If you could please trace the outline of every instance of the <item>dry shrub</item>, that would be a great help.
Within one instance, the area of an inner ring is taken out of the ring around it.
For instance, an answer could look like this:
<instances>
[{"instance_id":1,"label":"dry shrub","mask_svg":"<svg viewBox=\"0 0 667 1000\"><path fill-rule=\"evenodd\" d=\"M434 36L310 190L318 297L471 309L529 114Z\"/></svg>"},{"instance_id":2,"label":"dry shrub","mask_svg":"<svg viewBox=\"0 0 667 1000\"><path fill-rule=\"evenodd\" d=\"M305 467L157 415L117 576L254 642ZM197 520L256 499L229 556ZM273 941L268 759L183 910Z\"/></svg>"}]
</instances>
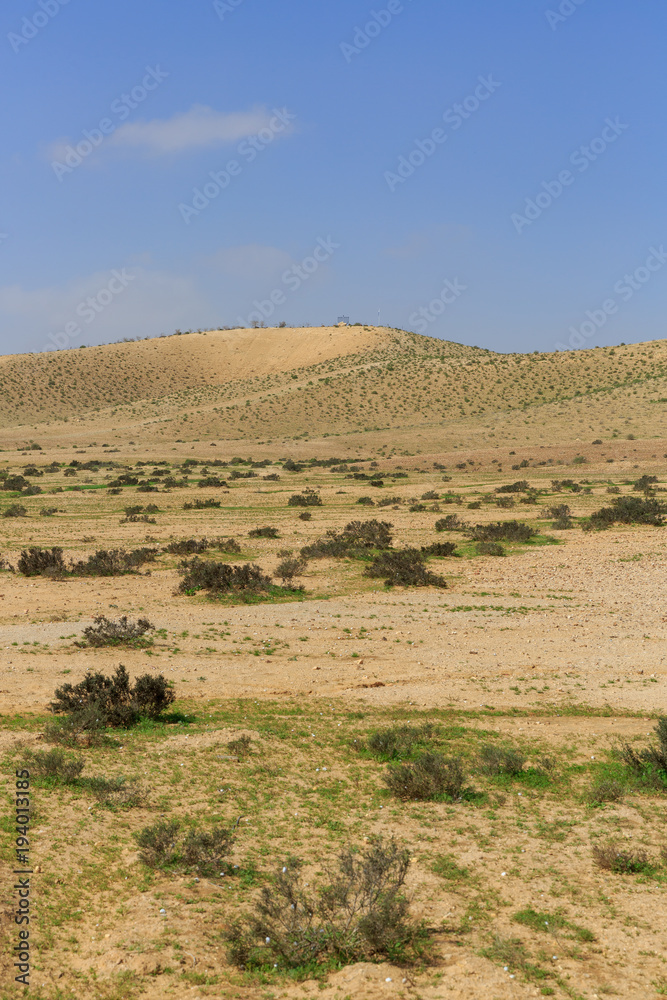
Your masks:
<instances>
[{"instance_id":1,"label":"dry shrub","mask_svg":"<svg viewBox=\"0 0 667 1000\"><path fill-rule=\"evenodd\" d=\"M667 717L663 716L659 718L654 731L657 737L657 742L638 752L627 743L621 745L618 752L621 759L632 771L645 781L656 784L663 785L667 782Z\"/></svg>"},{"instance_id":2,"label":"dry shrub","mask_svg":"<svg viewBox=\"0 0 667 1000\"><path fill-rule=\"evenodd\" d=\"M240 758L244 758L249 754L252 741L248 735L241 735L241 736L227 743L227 749L233 754Z\"/></svg>"},{"instance_id":3,"label":"dry shrub","mask_svg":"<svg viewBox=\"0 0 667 1000\"><path fill-rule=\"evenodd\" d=\"M647 873L653 870L654 864L644 850L635 851L612 844L593 847L592 852L595 865L603 870L619 874L628 874Z\"/></svg>"},{"instance_id":4,"label":"dry shrub","mask_svg":"<svg viewBox=\"0 0 667 1000\"><path fill-rule=\"evenodd\" d=\"M588 790L585 796L586 800L592 805L599 805L605 802L619 802L624 798L625 792L625 787L619 780L602 778L595 782Z\"/></svg>"},{"instance_id":5,"label":"dry shrub","mask_svg":"<svg viewBox=\"0 0 667 1000\"><path fill-rule=\"evenodd\" d=\"M466 790L466 776L462 761L459 757L446 758L441 753L424 753L413 762L390 765L383 779L392 794L403 801L421 801L451 799L460 800Z\"/></svg>"},{"instance_id":6,"label":"dry shrub","mask_svg":"<svg viewBox=\"0 0 667 1000\"><path fill-rule=\"evenodd\" d=\"M248 534L250 538L264 538L275 539L279 537L279 531L277 528L268 526L251 529Z\"/></svg>"},{"instance_id":7,"label":"dry shrub","mask_svg":"<svg viewBox=\"0 0 667 1000\"><path fill-rule=\"evenodd\" d=\"M74 645L95 647L127 645L136 648L142 648L152 644L152 640L145 638L147 633L156 627L146 619L141 618L134 622L128 620L127 616L123 616L117 621L112 620L103 615L94 617L95 624L87 627L83 630L84 641Z\"/></svg>"},{"instance_id":8,"label":"dry shrub","mask_svg":"<svg viewBox=\"0 0 667 1000\"><path fill-rule=\"evenodd\" d=\"M115 778L95 777L83 779L83 786L92 793L100 804L110 808L133 808L146 804L146 794L144 789L138 784L120 776Z\"/></svg>"},{"instance_id":9,"label":"dry shrub","mask_svg":"<svg viewBox=\"0 0 667 1000\"><path fill-rule=\"evenodd\" d=\"M60 749L53 749L48 751L27 751L24 755L24 759L32 774L38 777L56 779L59 783L68 784L74 782L81 774L85 766L84 758L70 756Z\"/></svg>"},{"instance_id":10,"label":"dry shrub","mask_svg":"<svg viewBox=\"0 0 667 1000\"><path fill-rule=\"evenodd\" d=\"M155 869L180 870L210 877L221 873L220 869L229 867L228 857L235 841L234 828L230 829L217 825L208 830L193 828L183 830L177 820L159 822L133 835L140 849L140 858L147 866Z\"/></svg>"},{"instance_id":11,"label":"dry shrub","mask_svg":"<svg viewBox=\"0 0 667 1000\"><path fill-rule=\"evenodd\" d=\"M307 566L307 560L301 557L287 557L280 562L276 569L276 574L281 580L284 586L292 586L294 577L303 574Z\"/></svg>"},{"instance_id":12,"label":"dry shrub","mask_svg":"<svg viewBox=\"0 0 667 1000\"><path fill-rule=\"evenodd\" d=\"M439 732L438 727L430 723L425 723L419 726L403 725L396 725L374 732L368 737L365 746L376 758L386 761L409 758L417 751L422 750L433 742Z\"/></svg>"},{"instance_id":13,"label":"dry shrub","mask_svg":"<svg viewBox=\"0 0 667 1000\"><path fill-rule=\"evenodd\" d=\"M243 969L299 969L304 977L320 966L347 964L357 961L387 959L404 964L426 955L427 931L411 917L403 888L410 863L409 850L399 847L393 838L386 842L379 836L362 848L343 847L334 864L327 867L325 880L311 889L304 880L303 860L289 857L270 884L263 887L253 912L236 921L227 932L231 960Z\"/></svg>"},{"instance_id":14,"label":"dry shrub","mask_svg":"<svg viewBox=\"0 0 667 1000\"><path fill-rule=\"evenodd\" d=\"M516 776L522 773L526 758L520 751L512 747L506 747L491 745L486 745L481 748L480 755L480 768L484 773L495 776L502 775Z\"/></svg>"}]
</instances>

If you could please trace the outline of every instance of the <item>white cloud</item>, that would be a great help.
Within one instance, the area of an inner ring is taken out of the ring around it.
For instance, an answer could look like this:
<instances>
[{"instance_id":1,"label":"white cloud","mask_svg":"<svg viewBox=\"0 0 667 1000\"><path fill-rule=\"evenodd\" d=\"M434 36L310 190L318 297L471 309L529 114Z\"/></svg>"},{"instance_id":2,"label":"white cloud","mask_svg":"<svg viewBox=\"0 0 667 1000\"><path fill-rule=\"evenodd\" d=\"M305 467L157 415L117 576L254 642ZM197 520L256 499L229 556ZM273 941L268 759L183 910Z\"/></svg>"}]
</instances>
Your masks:
<instances>
[{"instance_id":1,"label":"white cloud","mask_svg":"<svg viewBox=\"0 0 667 1000\"><path fill-rule=\"evenodd\" d=\"M110 136L110 144L117 147L132 148L156 154L179 153L187 150L207 148L237 141L268 127L273 115L264 108L255 108L249 111L224 113L203 105L195 105L189 111L176 114L167 119L156 119L123 124Z\"/></svg>"}]
</instances>

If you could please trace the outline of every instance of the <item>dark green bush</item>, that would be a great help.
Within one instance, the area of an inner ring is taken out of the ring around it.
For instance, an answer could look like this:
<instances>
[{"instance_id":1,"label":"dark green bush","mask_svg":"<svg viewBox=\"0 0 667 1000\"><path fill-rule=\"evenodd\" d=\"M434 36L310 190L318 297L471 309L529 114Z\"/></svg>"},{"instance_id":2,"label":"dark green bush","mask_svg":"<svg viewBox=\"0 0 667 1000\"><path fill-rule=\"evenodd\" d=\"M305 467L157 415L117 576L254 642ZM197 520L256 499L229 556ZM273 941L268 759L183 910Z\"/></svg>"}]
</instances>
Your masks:
<instances>
[{"instance_id":1,"label":"dark green bush","mask_svg":"<svg viewBox=\"0 0 667 1000\"><path fill-rule=\"evenodd\" d=\"M537 534L536 530L524 523L514 520L509 521L497 522L486 524L479 524L470 529L470 537L475 541L493 541L526 542Z\"/></svg>"},{"instance_id":2,"label":"dark green bush","mask_svg":"<svg viewBox=\"0 0 667 1000\"><path fill-rule=\"evenodd\" d=\"M193 502L187 502L183 505L183 509L186 510L197 509L195 510L221 508L221 501L210 498L205 500L197 499Z\"/></svg>"},{"instance_id":3,"label":"dark green bush","mask_svg":"<svg viewBox=\"0 0 667 1000\"><path fill-rule=\"evenodd\" d=\"M98 550L86 559L71 564L70 571L74 576L110 577L132 573L140 566L147 562L154 561L158 554L157 548L141 548L128 552L122 549L106 550Z\"/></svg>"},{"instance_id":4,"label":"dark green bush","mask_svg":"<svg viewBox=\"0 0 667 1000\"><path fill-rule=\"evenodd\" d=\"M27 517L27 509L23 506L19 504L12 504L2 512L2 517L6 518L21 517Z\"/></svg>"},{"instance_id":5,"label":"dark green bush","mask_svg":"<svg viewBox=\"0 0 667 1000\"><path fill-rule=\"evenodd\" d=\"M508 484L497 488L496 493L512 493L525 492L530 489L528 481L522 480L523 481L518 481L512 484Z\"/></svg>"},{"instance_id":6,"label":"dark green bush","mask_svg":"<svg viewBox=\"0 0 667 1000\"><path fill-rule=\"evenodd\" d=\"M202 553L214 548L229 553L241 553L241 547L237 541L233 538L225 538L209 539L205 537L199 540L192 538L170 543L166 546L164 551L171 554L184 555L193 555Z\"/></svg>"},{"instance_id":7,"label":"dark green bush","mask_svg":"<svg viewBox=\"0 0 667 1000\"><path fill-rule=\"evenodd\" d=\"M288 506L304 507L321 506L322 504L322 500L318 493L312 489L306 489L303 493L293 495L288 499Z\"/></svg>"},{"instance_id":8,"label":"dark green bush","mask_svg":"<svg viewBox=\"0 0 667 1000\"><path fill-rule=\"evenodd\" d=\"M505 556L505 550L501 544L497 542L485 541L481 541L476 544L476 550L478 554L498 557Z\"/></svg>"},{"instance_id":9,"label":"dark green bush","mask_svg":"<svg viewBox=\"0 0 667 1000\"><path fill-rule=\"evenodd\" d=\"M50 549L42 549L38 547L32 547L27 550L22 550L17 566L18 572L26 576L39 576L60 577L65 575L66 569L62 549L57 547Z\"/></svg>"},{"instance_id":10,"label":"dark green bush","mask_svg":"<svg viewBox=\"0 0 667 1000\"><path fill-rule=\"evenodd\" d=\"M279 531L277 528L268 526L251 529L248 534L252 538L267 538L274 539L279 537Z\"/></svg>"},{"instance_id":11,"label":"dark green bush","mask_svg":"<svg viewBox=\"0 0 667 1000\"><path fill-rule=\"evenodd\" d=\"M2 489L9 492L20 492L31 485L30 484L27 479L20 475L11 475L6 477L2 483Z\"/></svg>"},{"instance_id":12,"label":"dark green bush","mask_svg":"<svg viewBox=\"0 0 667 1000\"><path fill-rule=\"evenodd\" d=\"M180 572L185 576L178 588L180 593L193 593L199 590L207 590L212 596L229 593L253 594L268 590L271 585L271 578L263 573L259 566L252 564L236 566L214 561L204 561L196 557L181 564Z\"/></svg>"},{"instance_id":13,"label":"dark green bush","mask_svg":"<svg viewBox=\"0 0 667 1000\"><path fill-rule=\"evenodd\" d=\"M637 480L633 485L633 489L636 491L646 491L651 489L654 485L658 483L658 477L656 476L644 475Z\"/></svg>"},{"instance_id":14,"label":"dark green bush","mask_svg":"<svg viewBox=\"0 0 667 1000\"><path fill-rule=\"evenodd\" d=\"M619 496L612 501L611 507L602 508L592 514L590 518L590 525L599 530L610 526L615 523L630 524L642 524L656 526L665 526L664 514L667 510L666 504L653 498L644 498L629 496Z\"/></svg>"},{"instance_id":15,"label":"dark green bush","mask_svg":"<svg viewBox=\"0 0 667 1000\"><path fill-rule=\"evenodd\" d=\"M443 557L449 557L457 554L456 551L456 543L451 542L439 543L435 542L428 546L422 546L421 551L424 556Z\"/></svg>"},{"instance_id":16,"label":"dark green bush","mask_svg":"<svg viewBox=\"0 0 667 1000\"><path fill-rule=\"evenodd\" d=\"M392 524L374 519L366 522L358 521L349 522L341 532L329 530L326 535L310 545L301 548L301 555L307 558L340 557L360 555L371 549L389 549L392 543Z\"/></svg>"},{"instance_id":17,"label":"dark green bush","mask_svg":"<svg viewBox=\"0 0 667 1000\"><path fill-rule=\"evenodd\" d=\"M374 558L370 565L364 571L364 575L373 578L384 578L386 586L433 586L441 588L447 588L445 577L432 573L427 569L424 557L421 552L415 549L404 549L383 552Z\"/></svg>"},{"instance_id":18,"label":"dark green bush","mask_svg":"<svg viewBox=\"0 0 667 1000\"><path fill-rule=\"evenodd\" d=\"M439 532L448 531L463 531L469 526L456 515L451 514L435 522L435 530Z\"/></svg>"},{"instance_id":19,"label":"dark green bush","mask_svg":"<svg viewBox=\"0 0 667 1000\"><path fill-rule=\"evenodd\" d=\"M94 716L99 724L98 728L128 728L136 724L142 716L157 719L175 701L175 695L168 681L163 675L153 676L146 674L138 678L132 687L127 670L120 664L112 678L99 673L89 673L76 685L66 684L55 690L55 700L48 706L51 712L59 715L68 714L73 721L73 726L81 719L90 727Z\"/></svg>"},{"instance_id":20,"label":"dark green bush","mask_svg":"<svg viewBox=\"0 0 667 1000\"><path fill-rule=\"evenodd\" d=\"M209 476L202 478L199 482L199 487L202 488L212 487L219 488L229 488L229 485L226 481L214 476Z\"/></svg>"}]
</instances>

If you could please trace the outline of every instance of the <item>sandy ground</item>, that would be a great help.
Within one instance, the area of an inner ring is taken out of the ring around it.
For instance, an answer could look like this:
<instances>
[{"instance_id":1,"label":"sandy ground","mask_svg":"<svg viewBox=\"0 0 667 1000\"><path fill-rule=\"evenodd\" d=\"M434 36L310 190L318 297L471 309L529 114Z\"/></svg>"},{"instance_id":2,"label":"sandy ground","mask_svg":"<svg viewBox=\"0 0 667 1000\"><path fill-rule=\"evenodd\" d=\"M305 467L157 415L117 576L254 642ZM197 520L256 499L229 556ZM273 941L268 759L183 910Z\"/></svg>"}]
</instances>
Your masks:
<instances>
[{"instance_id":1,"label":"sandy ground","mask_svg":"<svg viewBox=\"0 0 667 1000\"><path fill-rule=\"evenodd\" d=\"M507 738L538 742L582 764L607 752L619 738L646 738L666 703L667 669L665 591L667 543L663 528L617 527L607 532L549 531L561 544L534 546L501 558L460 558L431 563L448 581L447 589L391 589L362 578L358 562L312 561L304 575L305 599L279 603L234 606L177 594L177 559L161 560L135 576L57 581L0 573L0 751L11 757L19 744L40 747L39 732L24 730L14 716L44 715L57 685L80 680L88 669L110 672L122 661L132 674L163 673L174 682L178 697L200 711L208 700L250 699L322 710L332 706L369 711L452 709L471 727L497 731ZM488 888L505 900L489 915L508 936L516 932L506 914L528 905L553 909L562 906L593 929L597 941L583 960L556 947L548 959L568 989L557 987L555 996L593 1000L615 994L633 1000L651 998L663 972L667 912L662 881L621 879L594 871L590 859L590 840L601 828L658 849L663 826L664 798L618 803L600 818L577 801L573 835L567 842L495 833L494 819L479 815L452 818L441 803L402 817L376 812L364 818L364 833L391 832L414 845L416 861L409 885L416 913L435 929L438 965L419 976L389 963L351 965L320 983L252 985L229 979L222 946L211 951L200 930L208 889L174 875L149 891L128 894L122 919L112 914L112 897L96 898L78 923L79 945L60 970L50 956L44 970L44 1000L68 997L120 1000L122 993L108 992L109 977L123 970L138 972L145 1000L170 996L271 997L379 1000L393 996L429 1000L503 1000L549 995L481 955L482 939L460 939L445 928L466 910L460 896L432 874L425 851L455 852L460 862L483 874ZM23 544L63 544L68 556L79 557L101 546L162 544L172 537L233 534L249 549L248 529L256 524L279 524L281 539L258 544L251 557L272 572L282 545L296 547L354 518L388 518L395 526L397 543L419 545L451 537L433 533L435 519L454 512L469 520L530 519L544 512L531 506L505 511L489 506L474 514L464 505L469 496L524 475L545 487L553 476L591 477L592 496L555 494L548 503L567 501L580 516L608 501L602 467L490 474L491 452L469 454L484 467L445 484L431 466L438 453L409 459L410 483L388 484L384 489L414 500L428 489L461 491L465 500L435 513L358 507L355 499L369 490L366 484L305 473L276 485L235 486L227 495L203 491L136 496L134 488L113 499L104 490L28 498L29 518L3 520L1 554L14 562ZM63 870L74 886L83 863L104 866L104 847L128 825L153 822L154 809L80 816L69 804L53 825L51 819L34 831L37 852L62 851ZM74 644L98 614L146 616L160 631L151 650L81 649ZM223 975L224 988L174 984L160 972L166 960L159 944L165 921L162 908L193 969ZM172 733L153 752L195 763L210 751L221 752L238 728L193 737ZM616 476L628 492L627 480L645 472L660 473L662 442L623 442L627 465ZM325 503L306 527L285 504L290 491L321 483ZM154 501L161 507L156 526L118 524L123 504ZM222 513L185 514L182 502L195 496L223 496ZM273 766L276 749L260 732L251 731L268 766ZM520 819L518 795L499 808L509 826ZM82 989L75 972L98 974L101 986ZM34 515L51 501L64 511L48 520ZM137 851L124 846L121 862L136 872ZM303 837L319 845L320 829L304 823ZM544 820L559 821L560 804L549 801ZM118 459L143 457L138 444ZM40 465L61 454L55 452L36 456ZM178 458L188 457L192 446L180 444ZM519 873L515 853L526 854ZM12 916L5 906L3 933Z\"/></svg>"}]
</instances>

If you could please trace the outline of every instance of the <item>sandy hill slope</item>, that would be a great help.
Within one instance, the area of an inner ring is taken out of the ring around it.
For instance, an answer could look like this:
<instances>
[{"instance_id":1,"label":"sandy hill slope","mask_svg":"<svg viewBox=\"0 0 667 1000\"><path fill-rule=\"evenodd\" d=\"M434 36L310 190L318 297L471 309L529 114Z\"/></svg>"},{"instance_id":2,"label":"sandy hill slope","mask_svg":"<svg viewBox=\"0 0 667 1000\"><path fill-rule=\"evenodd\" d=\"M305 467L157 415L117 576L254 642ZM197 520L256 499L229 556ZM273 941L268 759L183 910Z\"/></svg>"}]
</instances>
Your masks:
<instances>
[{"instance_id":1,"label":"sandy hill slope","mask_svg":"<svg viewBox=\"0 0 667 1000\"><path fill-rule=\"evenodd\" d=\"M365 327L214 331L52 353L0 358L0 419L7 441L68 437L79 429L117 441L134 437L157 442L179 440L254 440L370 434L405 443L416 435L446 443L493 444L498 438L520 441L571 441L624 436L662 437L667 434L667 341L560 353L502 354L390 329Z\"/></svg>"}]
</instances>

